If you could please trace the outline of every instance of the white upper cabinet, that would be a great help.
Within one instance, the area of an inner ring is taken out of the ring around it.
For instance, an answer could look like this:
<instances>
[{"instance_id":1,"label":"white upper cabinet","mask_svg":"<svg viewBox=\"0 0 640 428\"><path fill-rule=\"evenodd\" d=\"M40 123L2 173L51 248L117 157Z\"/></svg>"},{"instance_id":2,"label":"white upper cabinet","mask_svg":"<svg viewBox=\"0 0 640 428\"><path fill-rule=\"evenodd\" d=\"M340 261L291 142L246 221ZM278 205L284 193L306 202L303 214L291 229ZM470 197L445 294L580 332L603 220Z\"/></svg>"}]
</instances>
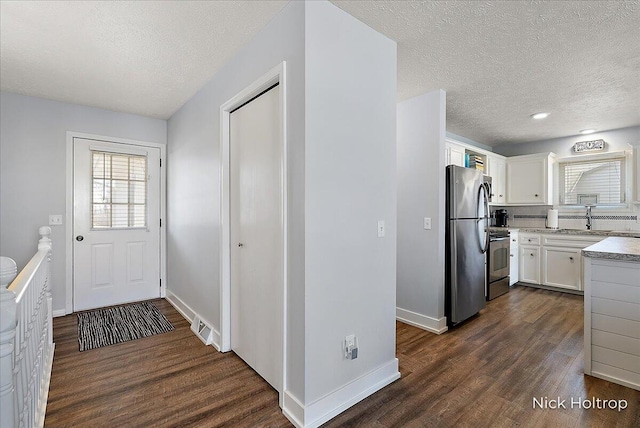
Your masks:
<instances>
[{"instance_id":1,"label":"white upper cabinet","mask_svg":"<svg viewBox=\"0 0 640 428\"><path fill-rule=\"evenodd\" d=\"M487 155L488 173L492 178L492 204L499 204L501 205L506 203L506 162L504 157L493 155Z\"/></svg>"},{"instance_id":2,"label":"white upper cabinet","mask_svg":"<svg viewBox=\"0 0 640 428\"><path fill-rule=\"evenodd\" d=\"M555 167L555 154L551 153L540 154L509 157L506 161L506 203L511 204L534 205L553 205L553 186L554 184L553 175Z\"/></svg>"},{"instance_id":3,"label":"white upper cabinet","mask_svg":"<svg viewBox=\"0 0 640 428\"><path fill-rule=\"evenodd\" d=\"M464 167L465 165L465 148L462 146L448 142L446 144L446 165L454 165Z\"/></svg>"}]
</instances>

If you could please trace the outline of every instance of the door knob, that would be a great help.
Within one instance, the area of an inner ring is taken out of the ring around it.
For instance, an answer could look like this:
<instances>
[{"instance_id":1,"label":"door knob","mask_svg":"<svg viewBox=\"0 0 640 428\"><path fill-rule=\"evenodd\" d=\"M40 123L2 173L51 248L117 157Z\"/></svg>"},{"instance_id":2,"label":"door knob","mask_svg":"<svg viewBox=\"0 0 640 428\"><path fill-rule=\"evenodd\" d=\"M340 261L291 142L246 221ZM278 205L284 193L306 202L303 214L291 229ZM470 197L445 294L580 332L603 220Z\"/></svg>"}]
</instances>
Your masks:
<instances>
[{"instance_id":1,"label":"door knob","mask_svg":"<svg viewBox=\"0 0 640 428\"><path fill-rule=\"evenodd\" d=\"M84 237L82 235L78 235L77 237L76 235L76 240L80 242L81 241L83 241Z\"/></svg>"}]
</instances>

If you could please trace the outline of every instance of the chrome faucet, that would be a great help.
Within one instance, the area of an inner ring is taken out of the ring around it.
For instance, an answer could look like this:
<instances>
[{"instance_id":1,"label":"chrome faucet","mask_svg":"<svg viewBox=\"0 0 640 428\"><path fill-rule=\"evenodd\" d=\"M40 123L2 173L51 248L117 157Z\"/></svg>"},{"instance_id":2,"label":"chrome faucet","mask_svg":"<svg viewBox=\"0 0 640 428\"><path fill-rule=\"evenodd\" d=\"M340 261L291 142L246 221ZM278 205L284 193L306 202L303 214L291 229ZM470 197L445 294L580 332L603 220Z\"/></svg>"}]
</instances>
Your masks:
<instances>
[{"instance_id":1,"label":"chrome faucet","mask_svg":"<svg viewBox=\"0 0 640 428\"><path fill-rule=\"evenodd\" d=\"M587 220L586 226L587 230L591 230L592 228L592 211L591 211L593 206L591 205L586 205L586 222Z\"/></svg>"}]
</instances>

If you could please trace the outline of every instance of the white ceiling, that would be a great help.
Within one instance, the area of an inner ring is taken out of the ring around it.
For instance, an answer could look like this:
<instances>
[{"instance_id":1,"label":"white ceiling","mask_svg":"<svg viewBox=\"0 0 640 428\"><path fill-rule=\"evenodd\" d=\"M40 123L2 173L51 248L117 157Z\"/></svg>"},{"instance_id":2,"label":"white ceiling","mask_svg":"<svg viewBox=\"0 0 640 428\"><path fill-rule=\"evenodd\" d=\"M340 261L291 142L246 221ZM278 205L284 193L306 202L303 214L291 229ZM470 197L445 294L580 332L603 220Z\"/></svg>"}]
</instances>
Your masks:
<instances>
[{"instance_id":1,"label":"white ceiling","mask_svg":"<svg viewBox=\"0 0 640 428\"><path fill-rule=\"evenodd\" d=\"M398 97L400 101L441 87L447 91L447 130L488 145L530 141L572 135L585 128L608 129L640 125L640 6L638 1L500 1L438 2L426 1L333 1L336 5L398 42ZM168 118L203 85L285 5L287 1L230 1L18 2L0 2L0 84L1 90L154 117ZM552 114L543 121L531 121L529 114L545 110Z\"/></svg>"}]
</instances>

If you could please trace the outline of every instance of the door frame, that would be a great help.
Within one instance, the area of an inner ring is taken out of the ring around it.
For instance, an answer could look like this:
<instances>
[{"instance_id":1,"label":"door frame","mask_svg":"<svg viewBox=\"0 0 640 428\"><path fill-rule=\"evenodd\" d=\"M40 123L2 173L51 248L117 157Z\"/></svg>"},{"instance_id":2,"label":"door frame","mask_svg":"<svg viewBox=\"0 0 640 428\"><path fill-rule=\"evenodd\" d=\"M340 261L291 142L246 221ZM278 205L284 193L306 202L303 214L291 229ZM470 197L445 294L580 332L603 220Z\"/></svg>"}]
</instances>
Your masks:
<instances>
[{"instance_id":1,"label":"door frame","mask_svg":"<svg viewBox=\"0 0 640 428\"><path fill-rule=\"evenodd\" d=\"M286 385L287 333L287 293L288 275L287 268L288 204L287 190L288 186L287 161L287 116L286 101L287 97L286 84L286 62L283 61L226 102L220 106L220 151L221 167L220 174L221 192L220 217L221 221L220 262L220 352L226 352L231 350L231 263L230 230L230 137L229 133L231 112L276 84L280 85L281 144L282 188L283 272L283 282L282 286L283 308L281 318L283 346L282 353L282 381L280 395L280 403L281 407Z\"/></svg>"},{"instance_id":2,"label":"door frame","mask_svg":"<svg viewBox=\"0 0 640 428\"><path fill-rule=\"evenodd\" d=\"M73 272L74 248L73 244L74 234L74 175L74 138L99 141L100 142L121 144L130 146L160 148L160 157L162 165L160 169L160 219L165 221L160 228L160 244L159 248L161 285L160 290L160 297L165 298L166 291L166 216L166 145L164 144L92 134L71 131L67 131L66 136L66 207L65 224L67 228L65 241L66 273L66 291L65 314L73 314Z\"/></svg>"}]
</instances>

